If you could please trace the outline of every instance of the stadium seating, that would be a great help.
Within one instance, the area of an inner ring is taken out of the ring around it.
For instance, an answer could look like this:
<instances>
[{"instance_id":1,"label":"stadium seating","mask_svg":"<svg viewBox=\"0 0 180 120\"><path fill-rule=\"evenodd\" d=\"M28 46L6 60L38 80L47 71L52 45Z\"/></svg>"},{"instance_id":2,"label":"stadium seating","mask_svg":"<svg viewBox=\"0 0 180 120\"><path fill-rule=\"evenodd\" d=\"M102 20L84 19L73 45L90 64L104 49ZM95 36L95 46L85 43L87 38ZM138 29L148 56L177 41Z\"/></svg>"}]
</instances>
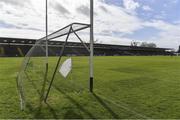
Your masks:
<instances>
[{"instance_id":1,"label":"stadium seating","mask_svg":"<svg viewBox=\"0 0 180 120\"><path fill-rule=\"evenodd\" d=\"M141 47L131 46L115 45L99 44L95 44L94 47L94 54L97 56L113 56L126 55L133 56L143 55L147 56L148 55L172 55L172 53L167 51L171 49L165 48L153 48ZM29 51L31 47L35 44L36 40L30 39L11 38L0 38L0 56L3 57L23 57ZM68 42L66 49L63 55L86 56L89 54L87 50L83 47L81 43L70 42L69 44ZM64 42L56 41L52 41L50 42L49 43L49 56L59 56L61 48L61 46L63 43ZM37 51L36 55L37 54L38 56L38 52L41 53L41 51Z\"/></svg>"}]
</instances>

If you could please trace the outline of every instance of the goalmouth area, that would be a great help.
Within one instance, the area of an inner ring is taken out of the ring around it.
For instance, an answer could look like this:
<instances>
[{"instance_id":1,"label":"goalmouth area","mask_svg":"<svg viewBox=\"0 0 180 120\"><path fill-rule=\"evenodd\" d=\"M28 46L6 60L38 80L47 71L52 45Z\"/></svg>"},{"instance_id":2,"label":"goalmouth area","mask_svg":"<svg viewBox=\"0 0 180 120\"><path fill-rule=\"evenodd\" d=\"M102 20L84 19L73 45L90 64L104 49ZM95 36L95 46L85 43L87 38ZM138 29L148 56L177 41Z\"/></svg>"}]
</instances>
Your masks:
<instances>
[{"instance_id":1,"label":"goalmouth area","mask_svg":"<svg viewBox=\"0 0 180 120\"><path fill-rule=\"evenodd\" d=\"M54 84L47 104L40 106L36 104L29 104L24 112L19 109L19 101L16 83L17 70L23 59L21 58L0 58L0 79L1 77L0 86L0 114L1 118L68 118L131 118L149 118L153 119L158 118L171 118L179 118L180 106L179 102L180 98L179 94L180 92L180 65L180 57L170 56L132 56L130 57L121 56L117 57L94 57L94 63L95 67L94 72L96 79L94 86L94 94L89 93L89 91L85 89L81 89L81 91L72 91L70 87L64 86L59 87L58 84ZM86 67L86 62L87 57L73 57L75 64L75 71ZM79 85L84 83L84 78L88 78L86 73L79 78ZM49 62L53 64L55 57L50 57ZM32 103L37 100L32 97Z\"/></svg>"},{"instance_id":2,"label":"goalmouth area","mask_svg":"<svg viewBox=\"0 0 180 120\"><path fill-rule=\"evenodd\" d=\"M178 56L180 52L180 45L178 51L174 48L179 44L178 35L180 23L176 20L170 21L157 18L161 13L153 14L156 16L147 19L144 15L149 15L144 12L149 8L149 12L155 11L145 4L140 4L134 0L123 0L121 5L103 0L45 0L39 1L33 0L23 4L13 1L4 1L0 3L3 8L2 15L6 15L4 20L0 18L0 29L4 35L0 37L0 119L176 119L180 118L180 73L180 57ZM164 46L168 48L159 48Z\"/></svg>"}]
</instances>

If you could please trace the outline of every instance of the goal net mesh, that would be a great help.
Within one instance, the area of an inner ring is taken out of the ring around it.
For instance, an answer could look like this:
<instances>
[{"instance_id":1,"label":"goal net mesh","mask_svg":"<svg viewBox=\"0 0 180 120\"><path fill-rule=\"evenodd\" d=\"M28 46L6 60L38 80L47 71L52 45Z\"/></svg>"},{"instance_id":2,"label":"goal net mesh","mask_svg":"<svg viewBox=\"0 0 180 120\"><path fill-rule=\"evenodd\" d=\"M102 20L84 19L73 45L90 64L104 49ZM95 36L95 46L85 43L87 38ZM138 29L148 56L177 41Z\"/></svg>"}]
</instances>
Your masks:
<instances>
[{"instance_id":1,"label":"goal net mesh","mask_svg":"<svg viewBox=\"0 0 180 120\"><path fill-rule=\"evenodd\" d=\"M46 54L46 36L36 41L35 45L29 50L24 59L19 73L17 79L17 84L20 95L21 107L23 110L25 106L32 105L38 106L44 99L46 95L51 82L53 83L50 89L56 90L60 92L80 92L88 87L88 76L89 72L88 61L88 57L78 57L83 56L89 55L88 50L88 45L77 35L79 34L83 35L83 31L91 26L88 24L77 23L73 23L47 36L48 42L48 69L47 71L46 64L47 59ZM67 76L63 77L62 73L60 72L60 68L67 59L71 59L72 68ZM50 91L50 95L49 99L54 98L53 95L57 95ZM68 42L71 40L80 42L78 43ZM90 38L84 37L87 41Z\"/></svg>"}]
</instances>

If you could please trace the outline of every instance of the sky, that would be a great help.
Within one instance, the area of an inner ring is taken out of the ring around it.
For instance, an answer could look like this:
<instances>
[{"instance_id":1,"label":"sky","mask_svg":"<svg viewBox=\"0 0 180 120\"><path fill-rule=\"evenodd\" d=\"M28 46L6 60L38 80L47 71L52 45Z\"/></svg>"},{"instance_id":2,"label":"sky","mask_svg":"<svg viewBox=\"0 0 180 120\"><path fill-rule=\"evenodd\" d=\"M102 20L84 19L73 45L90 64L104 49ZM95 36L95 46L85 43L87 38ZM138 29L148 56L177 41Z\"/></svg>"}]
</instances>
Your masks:
<instances>
[{"instance_id":1,"label":"sky","mask_svg":"<svg viewBox=\"0 0 180 120\"><path fill-rule=\"evenodd\" d=\"M171 48L177 49L180 44L180 0L94 0L94 21L95 41L98 43L111 44L130 45L131 41L142 42L151 42L156 43L158 47L162 47ZM9 37L28 38L37 39L43 37L45 34L45 0L0 0L0 37ZM73 22L80 22L89 24L89 0L48 0L48 19L49 33L57 30ZM82 38L88 40L88 31L86 30L80 34Z\"/></svg>"}]
</instances>

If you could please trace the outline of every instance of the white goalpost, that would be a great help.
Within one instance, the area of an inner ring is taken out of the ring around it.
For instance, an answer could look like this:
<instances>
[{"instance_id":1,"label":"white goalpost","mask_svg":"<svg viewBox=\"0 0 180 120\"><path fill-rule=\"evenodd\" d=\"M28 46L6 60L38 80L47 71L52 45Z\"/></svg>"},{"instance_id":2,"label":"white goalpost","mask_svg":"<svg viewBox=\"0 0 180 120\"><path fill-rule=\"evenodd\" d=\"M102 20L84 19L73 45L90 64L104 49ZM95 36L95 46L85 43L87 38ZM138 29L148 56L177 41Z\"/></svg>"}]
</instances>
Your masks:
<instances>
[{"instance_id":1,"label":"white goalpost","mask_svg":"<svg viewBox=\"0 0 180 120\"><path fill-rule=\"evenodd\" d=\"M89 92L93 93L94 73L93 60L94 46L93 48L94 40L94 5L93 7L94 1L90 0L90 22L89 24L83 23L79 23L75 22L68 25L50 34L48 34L48 0L45 1L46 4L45 7L46 8L45 19L46 17L45 24L46 22L45 31L45 37L42 38L36 41L35 45L30 49L23 60L21 68L17 77L17 87L19 92L21 105L21 109L24 110L26 105L27 101L31 101L34 105L32 98L37 101L40 100L40 102L47 102L48 97L52 87L53 81L54 83L58 72L59 72L59 68L62 63L64 55L68 42L69 38L70 40L70 35L74 35L75 38L80 42L82 46L89 54ZM86 29L90 29L89 32L89 37L90 39L89 44L83 42L82 38L78 35L78 33ZM51 65L50 60L50 52L53 52L54 48L54 46L61 48L52 55L57 56L52 59L58 58L56 59L58 60L54 60L55 65ZM58 38L62 38L64 41L64 43L60 45L53 45L55 46L50 45L51 41ZM72 63L72 61L73 60L69 59L67 60L71 60L71 61L66 63ZM61 66L62 70L64 67ZM36 89L32 89L32 87L34 88ZM65 82L67 81L62 81Z\"/></svg>"},{"instance_id":2,"label":"white goalpost","mask_svg":"<svg viewBox=\"0 0 180 120\"><path fill-rule=\"evenodd\" d=\"M90 92L93 92L93 87L94 77L94 73L93 68L94 70L93 65L93 61L94 47L93 48L94 40L94 12L93 14L94 10L94 1L92 0L90 0L90 62L89 60L90 66Z\"/></svg>"}]
</instances>

